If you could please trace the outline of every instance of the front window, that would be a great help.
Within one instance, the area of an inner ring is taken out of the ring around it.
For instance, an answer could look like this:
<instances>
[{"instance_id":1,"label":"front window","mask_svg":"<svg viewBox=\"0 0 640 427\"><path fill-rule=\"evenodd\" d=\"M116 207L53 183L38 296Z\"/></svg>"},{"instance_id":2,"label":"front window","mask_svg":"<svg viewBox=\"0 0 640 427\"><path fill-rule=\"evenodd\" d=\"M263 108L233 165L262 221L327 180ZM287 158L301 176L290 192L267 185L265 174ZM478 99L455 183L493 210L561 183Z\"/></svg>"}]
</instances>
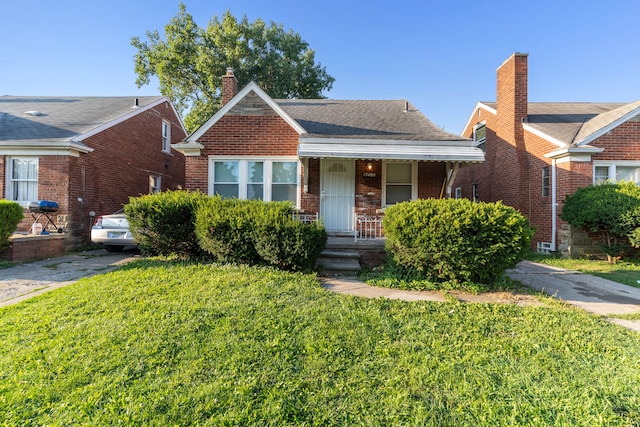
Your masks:
<instances>
[{"instance_id":1,"label":"front window","mask_svg":"<svg viewBox=\"0 0 640 427\"><path fill-rule=\"evenodd\" d=\"M171 148L170 146L171 142L171 138L170 131L171 127L169 122L163 121L162 124L162 151L165 152L169 153Z\"/></svg>"},{"instance_id":2,"label":"front window","mask_svg":"<svg viewBox=\"0 0 640 427\"><path fill-rule=\"evenodd\" d=\"M542 196L545 197L550 195L550 168L548 167L543 167L542 170Z\"/></svg>"},{"instance_id":3,"label":"front window","mask_svg":"<svg viewBox=\"0 0 640 427\"><path fill-rule=\"evenodd\" d=\"M39 161L37 157L9 157L7 163L8 167L7 174L7 193L6 198L24 204L28 202L38 200L38 169Z\"/></svg>"},{"instance_id":4,"label":"front window","mask_svg":"<svg viewBox=\"0 0 640 427\"><path fill-rule=\"evenodd\" d=\"M297 160L287 160L286 161L262 159L239 160L215 159L211 159L211 174L210 193L228 198L253 199L269 201L291 201L296 203L297 199L299 179L299 166Z\"/></svg>"},{"instance_id":5,"label":"front window","mask_svg":"<svg viewBox=\"0 0 640 427\"><path fill-rule=\"evenodd\" d=\"M600 184L606 182L618 182L623 181L637 183L635 184L640 185L640 162L630 161L620 161L616 162L594 162L593 184Z\"/></svg>"},{"instance_id":6,"label":"front window","mask_svg":"<svg viewBox=\"0 0 640 427\"><path fill-rule=\"evenodd\" d=\"M391 205L413 199L413 163L407 162L401 163L386 163L385 186L385 205Z\"/></svg>"}]
</instances>

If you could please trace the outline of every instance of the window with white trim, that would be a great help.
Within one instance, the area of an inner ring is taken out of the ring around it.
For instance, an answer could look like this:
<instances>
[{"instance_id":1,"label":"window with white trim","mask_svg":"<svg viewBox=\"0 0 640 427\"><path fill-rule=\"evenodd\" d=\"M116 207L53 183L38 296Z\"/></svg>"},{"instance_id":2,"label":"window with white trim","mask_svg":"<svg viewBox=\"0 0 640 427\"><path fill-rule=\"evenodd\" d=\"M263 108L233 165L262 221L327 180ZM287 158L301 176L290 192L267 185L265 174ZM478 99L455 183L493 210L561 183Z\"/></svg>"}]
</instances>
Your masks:
<instances>
[{"instance_id":1,"label":"window with white trim","mask_svg":"<svg viewBox=\"0 0 640 427\"><path fill-rule=\"evenodd\" d=\"M298 159L232 159L210 158L210 180L209 193L227 198L254 199L269 201L287 201L297 202L300 170Z\"/></svg>"},{"instance_id":2,"label":"window with white trim","mask_svg":"<svg viewBox=\"0 0 640 427\"><path fill-rule=\"evenodd\" d=\"M150 175L149 178L149 194L155 194L160 192L161 190L161 176L157 175Z\"/></svg>"},{"instance_id":3,"label":"window with white trim","mask_svg":"<svg viewBox=\"0 0 640 427\"><path fill-rule=\"evenodd\" d=\"M389 206L398 203L411 200L415 198L415 183L414 162L385 162L384 188L385 192L384 199L385 206Z\"/></svg>"},{"instance_id":4,"label":"window with white trim","mask_svg":"<svg viewBox=\"0 0 640 427\"><path fill-rule=\"evenodd\" d=\"M168 122L163 120L162 123L162 151L168 153L171 151L171 124Z\"/></svg>"},{"instance_id":5,"label":"window with white trim","mask_svg":"<svg viewBox=\"0 0 640 427\"><path fill-rule=\"evenodd\" d=\"M593 184L600 184L606 182L621 182L619 181L633 182L640 186L640 162L632 161L602 162L594 161L593 180Z\"/></svg>"},{"instance_id":6,"label":"window with white trim","mask_svg":"<svg viewBox=\"0 0 640 427\"><path fill-rule=\"evenodd\" d=\"M550 169L548 166L542 168L541 184L542 188L542 197L546 197L550 195Z\"/></svg>"},{"instance_id":7,"label":"window with white trim","mask_svg":"<svg viewBox=\"0 0 640 427\"><path fill-rule=\"evenodd\" d=\"M459 199L462 198L462 188L460 187L456 187L455 190L455 199Z\"/></svg>"},{"instance_id":8,"label":"window with white trim","mask_svg":"<svg viewBox=\"0 0 640 427\"><path fill-rule=\"evenodd\" d=\"M473 139L476 145L478 145L482 143L486 140L486 125L483 121L483 123L476 124L473 128Z\"/></svg>"},{"instance_id":9,"label":"window with white trim","mask_svg":"<svg viewBox=\"0 0 640 427\"><path fill-rule=\"evenodd\" d=\"M39 157L7 157L7 174L6 199L18 202L23 205L29 204L27 202L38 200L38 177Z\"/></svg>"}]
</instances>

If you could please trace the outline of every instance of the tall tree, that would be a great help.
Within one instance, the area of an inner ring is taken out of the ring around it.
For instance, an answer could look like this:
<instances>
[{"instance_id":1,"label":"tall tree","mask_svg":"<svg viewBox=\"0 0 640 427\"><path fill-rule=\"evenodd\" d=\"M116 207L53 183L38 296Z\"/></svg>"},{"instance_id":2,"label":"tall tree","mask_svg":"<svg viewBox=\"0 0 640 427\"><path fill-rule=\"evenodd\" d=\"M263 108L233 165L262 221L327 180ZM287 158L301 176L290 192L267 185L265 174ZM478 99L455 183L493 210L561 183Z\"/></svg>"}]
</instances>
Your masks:
<instances>
[{"instance_id":1,"label":"tall tree","mask_svg":"<svg viewBox=\"0 0 640 427\"><path fill-rule=\"evenodd\" d=\"M239 22L228 9L220 19L215 15L205 28L199 27L181 2L178 13L165 27L164 40L157 30L146 32L148 40L143 42L139 37L132 37L131 44L138 50L135 56L136 83L139 87L149 84L153 76L158 77L160 93L170 98L183 118L188 131L194 131L221 107L221 95L222 75L231 67L241 87L253 80L273 98L323 98L322 91L331 89L335 79L328 74L325 68L315 62L315 53L299 35L291 30L286 31L281 24L272 23L266 24L261 18L250 23L245 15Z\"/></svg>"}]
</instances>

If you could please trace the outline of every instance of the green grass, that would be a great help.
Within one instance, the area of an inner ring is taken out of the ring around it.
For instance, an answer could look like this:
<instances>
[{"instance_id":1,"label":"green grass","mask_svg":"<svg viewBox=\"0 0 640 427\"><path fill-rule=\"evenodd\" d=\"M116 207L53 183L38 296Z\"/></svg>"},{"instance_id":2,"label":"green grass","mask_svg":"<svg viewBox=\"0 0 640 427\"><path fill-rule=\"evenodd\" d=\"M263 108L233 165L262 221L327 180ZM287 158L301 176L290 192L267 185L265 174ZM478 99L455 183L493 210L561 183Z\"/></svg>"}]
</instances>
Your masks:
<instances>
[{"instance_id":1,"label":"green grass","mask_svg":"<svg viewBox=\"0 0 640 427\"><path fill-rule=\"evenodd\" d=\"M16 263L15 262L7 261L1 261L0 259L0 269L4 269L12 267L16 265Z\"/></svg>"},{"instance_id":2,"label":"green grass","mask_svg":"<svg viewBox=\"0 0 640 427\"><path fill-rule=\"evenodd\" d=\"M468 426L563 425L567 426L640 425L640 341L637 334L551 300L548 307L372 300L334 294L319 287L314 276L282 273L267 269L140 260L109 274L96 276L0 310L0 426L58 425L365 426Z\"/></svg>"},{"instance_id":3,"label":"green grass","mask_svg":"<svg viewBox=\"0 0 640 427\"><path fill-rule=\"evenodd\" d=\"M537 254L529 254L526 258L532 261L561 268L582 272L631 286L640 287L640 261L636 260L626 261L628 260L620 260L615 264L610 264L604 260L573 259L556 257Z\"/></svg>"}]
</instances>

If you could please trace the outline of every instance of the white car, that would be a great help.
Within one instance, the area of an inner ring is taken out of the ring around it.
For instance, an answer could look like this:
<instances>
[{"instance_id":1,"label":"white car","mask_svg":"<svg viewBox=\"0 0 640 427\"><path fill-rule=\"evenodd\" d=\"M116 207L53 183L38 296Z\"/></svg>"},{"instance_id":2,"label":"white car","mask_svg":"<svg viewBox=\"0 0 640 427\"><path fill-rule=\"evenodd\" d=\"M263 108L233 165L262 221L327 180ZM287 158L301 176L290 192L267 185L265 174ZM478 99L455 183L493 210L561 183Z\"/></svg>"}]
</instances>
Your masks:
<instances>
[{"instance_id":1,"label":"white car","mask_svg":"<svg viewBox=\"0 0 640 427\"><path fill-rule=\"evenodd\" d=\"M125 246L136 246L137 244L130 231L128 222L124 213L120 210L113 214L109 215L98 216L91 230L91 242L102 244L107 251L112 252L118 252L123 250Z\"/></svg>"}]
</instances>

